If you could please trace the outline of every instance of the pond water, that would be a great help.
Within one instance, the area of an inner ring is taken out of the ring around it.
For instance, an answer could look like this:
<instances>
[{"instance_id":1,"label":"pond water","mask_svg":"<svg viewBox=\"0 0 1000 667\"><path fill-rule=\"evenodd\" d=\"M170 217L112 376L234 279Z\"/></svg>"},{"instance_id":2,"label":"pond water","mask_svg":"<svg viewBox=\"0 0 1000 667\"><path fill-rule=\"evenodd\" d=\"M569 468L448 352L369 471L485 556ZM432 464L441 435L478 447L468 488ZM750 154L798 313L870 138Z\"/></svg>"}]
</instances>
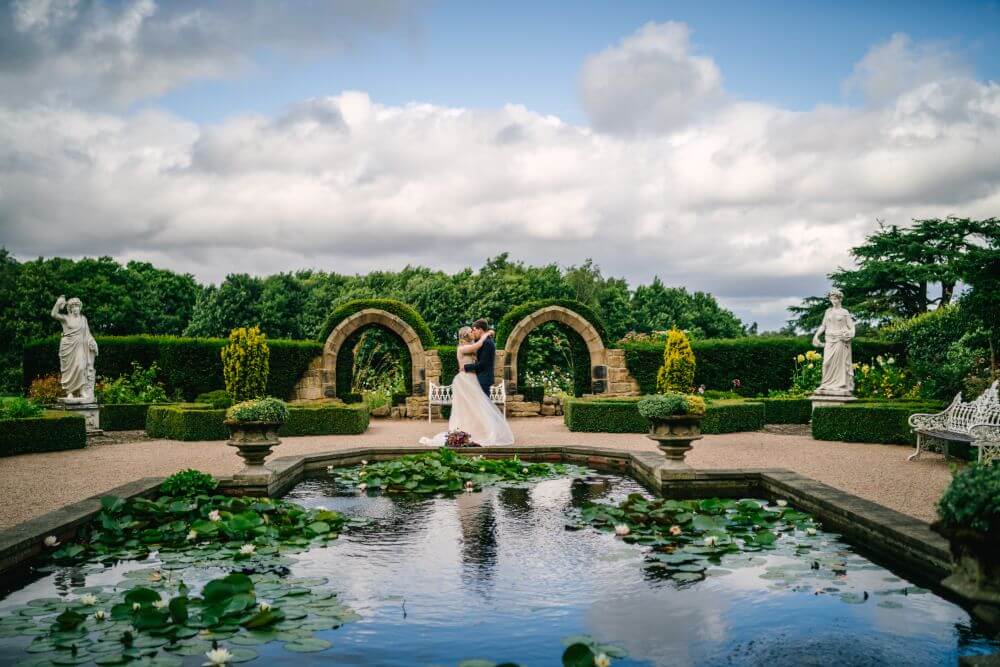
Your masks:
<instances>
[{"instance_id":1,"label":"pond water","mask_svg":"<svg viewBox=\"0 0 1000 667\"><path fill-rule=\"evenodd\" d=\"M581 636L615 654L614 665L954 665L960 655L1000 651L1000 642L988 638L959 607L865 559L833 533L783 534L774 547L670 568L649 559L650 549L592 528L567 530L574 509L589 501L617 501L642 490L633 480L615 476L594 476L581 481L564 478L437 498L366 496L340 490L330 477L302 481L286 498L309 507L322 506L368 520L327 545L295 555L281 578L269 574L259 582L258 597L279 596L295 585L309 613L294 623L333 645L321 653L299 653L284 649L281 641L253 642L254 664L455 665L470 659L537 665L559 665L565 642ZM164 563L154 557L146 561L55 569L0 595L0 663L53 664L23 652L30 639L16 634L10 611L32 618L31 599L79 595L83 587L100 595L127 577L142 578ZM165 573L182 578L193 588L226 571L167 562ZM159 664L202 665L205 638L192 637L190 655L158 653ZM98 644L91 654L72 664L93 664ZM224 632L217 637L220 646L230 646Z\"/></svg>"}]
</instances>

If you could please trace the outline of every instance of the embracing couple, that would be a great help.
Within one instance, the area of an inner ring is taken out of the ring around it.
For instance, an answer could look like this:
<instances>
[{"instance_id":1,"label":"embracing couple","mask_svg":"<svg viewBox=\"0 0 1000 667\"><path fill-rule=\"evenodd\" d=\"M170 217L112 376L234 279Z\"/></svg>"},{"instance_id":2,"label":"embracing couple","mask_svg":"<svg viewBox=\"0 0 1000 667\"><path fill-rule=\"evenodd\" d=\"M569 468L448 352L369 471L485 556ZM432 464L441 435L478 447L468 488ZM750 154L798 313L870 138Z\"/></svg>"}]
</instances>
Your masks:
<instances>
[{"instance_id":1,"label":"embracing couple","mask_svg":"<svg viewBox=\"0 0 1000 667\"><path fill-rule=\"evenodd\" d=\"M481 445L514 445L514 437L505 419L490 397L490 389L493 384L496 352L495 333L484 319L478 319L470 326L462 327L458 333L459 344L457 350L459 372L452 381L452 403L448 431L463 431L469 434L473 441ZM447 433L441 433L431 438L422 438L420 443L442 447L446 440Z\"/></svg>"}]
</instances>

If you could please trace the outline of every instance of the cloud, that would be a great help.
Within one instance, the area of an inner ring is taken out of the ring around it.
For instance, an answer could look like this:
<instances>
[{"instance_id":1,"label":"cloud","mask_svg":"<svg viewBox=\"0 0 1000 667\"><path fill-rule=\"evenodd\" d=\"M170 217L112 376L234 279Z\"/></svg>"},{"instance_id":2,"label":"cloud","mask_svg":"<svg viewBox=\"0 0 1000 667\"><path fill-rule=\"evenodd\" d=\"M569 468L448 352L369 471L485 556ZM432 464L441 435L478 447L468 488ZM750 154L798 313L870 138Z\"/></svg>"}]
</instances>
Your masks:
<instances>
[{"instance_id":1,"label":"cloud","mask_svg":"<svg viewBox=\"0 0 1000 667\"><path fill-rule=\"evenodd\" d=\"M583 64L579 84L583 105L594 127L599 130L613 133L630 134L649 132L659 133L676 129L724 100L721 72L710 58L691 55L690 30L685 24L676 22L656 23L650 22L615 46L589 57Z\"/></svg>"},{"instance_id":2,"label":"cloud","mask_svg":"<svg viewBox=\"0 0 1000 667\"><path fill-rule=\"evenodd\" d=\"M407 27L419 4L395 0L301 0L293 11L269 0L222 0L208 4L191 0L125 0L113 3L102 0L15 0L0 7L0 97L7 105L56 104L82 104L99 109L158 96L191 80L222 77L240 68L251 67L254 50L271 49L293 55L317 55L354 48L370 33Z\"/></svg>"},{"instance_id":3,"label":"cloud","mask_svg":"<svg viewBox=\"0 0 1000 667\"><path fill-rule=\"evenodd\" d=\"M1000 85L952 76L939 81L919 81L878 107L823 106L804 113L751 102L726 100L701 122L650 133L613 133L573 125L515 104L484 111L424 104L385 105L358 90L302 101L278 116L236 115L216 124L197 124L155 109L126 115L64 106L38 107L0 106L0 242L19 256L109 254L125 259L141 258L217 281L230 272L268 273L309 267L356 273L417 263L454 272L505 250L528 262L575 264L592 256L608 274L625 276L635 285L659 274L667 283L712 292L744 318L777 328L788 304L825 288L825 273L850 262L848 250L874 228L876 218L904 224L912 218L950 215L989 217L1000 211ZM640 42L651 34L647 26L634 37Z\"/></svg>"}]
</instances>

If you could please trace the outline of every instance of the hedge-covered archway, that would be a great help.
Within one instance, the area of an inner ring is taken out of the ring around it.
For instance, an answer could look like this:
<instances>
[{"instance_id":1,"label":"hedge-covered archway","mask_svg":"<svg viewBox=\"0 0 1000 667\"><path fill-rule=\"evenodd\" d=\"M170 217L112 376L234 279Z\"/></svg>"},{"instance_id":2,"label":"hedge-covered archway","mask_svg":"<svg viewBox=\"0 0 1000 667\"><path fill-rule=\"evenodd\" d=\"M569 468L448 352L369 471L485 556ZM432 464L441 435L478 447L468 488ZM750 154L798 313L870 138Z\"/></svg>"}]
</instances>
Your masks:
<instances>
[{"instance_id":1,"label":"hedge-covered archway","mask_svg":"<svg viewBox=\"0 0 1000 667\"><path fill-rule=\"evenodd\" d=\"M413 394L424 394L425 350L434 344L432 332L418 312L407 304L392 299L360 299L347 302L335 308L328 318L323 330L324 343L322 365L322 392L325 397L338 396L338 366L347 363L347 358L342 353L342 348L352 340L364 328L375 326L385 329L400 339L409 352L410 384Z\"/></svg>"},{"instance_id":2,"label":"hedge-covered archway","mask_svg":"<svg viewBox=\"0 0 1000 667\"><path fill-rule=\"evenodd\" d=\"M512 391L516 391L518 382L518 357L521 347L529 335L538 327L549 322L556 322L576 334L586 348L586 353L589 357L590 377L589 390L596 394L606 391L606 357L607 335L600 317L585 304L571 300L552 299L529 302L513 309L497 324L497 344L504 349L504 375Z\"/></svg>"}]
</instances>

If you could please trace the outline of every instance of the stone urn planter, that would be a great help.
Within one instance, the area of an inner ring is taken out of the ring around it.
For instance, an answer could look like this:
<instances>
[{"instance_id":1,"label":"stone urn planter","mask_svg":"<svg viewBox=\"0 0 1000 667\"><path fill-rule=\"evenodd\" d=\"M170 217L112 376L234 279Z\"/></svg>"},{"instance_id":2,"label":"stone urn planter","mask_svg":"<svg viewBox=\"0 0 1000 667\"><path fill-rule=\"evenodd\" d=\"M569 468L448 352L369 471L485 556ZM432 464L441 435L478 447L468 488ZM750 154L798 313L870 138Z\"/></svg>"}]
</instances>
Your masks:
<instances>
[{"instance_id":1,"label":"stone urn planter","mask_svg":"<svg viewBox=\"0 0 1000 667\"><path fill-rule=\"evenodd\" d=\"M227 444L238 449L238 455L245 460L246 466L238 475L245 477L269 476L269 472L264 466L264 462L271 452L273 447L280 445L280 440L277 435L282 423L278 422L247 422L229 419L224 422L230 431L230 439Z\"/></svg>"},{"instance_id":2,"label":"stone urn planter","mask_svg":"<svg viewBox=\"0 0 1000 667\"><path fill-rule=\"evenodd\" d=\"M666 466L673 468L689 468L685 461L686 454L692 447L691 442L702 438L700 425L703 415L676 415L678 416L650 418L651 425L650 432L647 437L657 442L666 459Z\"/></svg>"},{"instance_id":3,"label":"stone urn planter","mask_svg":"<svg viewBox=\"0 0 1000 667\"><path fill-rule=\"evenodd\" d=\"M949 540L953 572L941 582L943 586L974 605L973 613L994 625L1000 623L1000 536L992 535L968 528L956 528L946 527L940 521L931 525L933 530Z\"/></svg>"}]
</instances>

